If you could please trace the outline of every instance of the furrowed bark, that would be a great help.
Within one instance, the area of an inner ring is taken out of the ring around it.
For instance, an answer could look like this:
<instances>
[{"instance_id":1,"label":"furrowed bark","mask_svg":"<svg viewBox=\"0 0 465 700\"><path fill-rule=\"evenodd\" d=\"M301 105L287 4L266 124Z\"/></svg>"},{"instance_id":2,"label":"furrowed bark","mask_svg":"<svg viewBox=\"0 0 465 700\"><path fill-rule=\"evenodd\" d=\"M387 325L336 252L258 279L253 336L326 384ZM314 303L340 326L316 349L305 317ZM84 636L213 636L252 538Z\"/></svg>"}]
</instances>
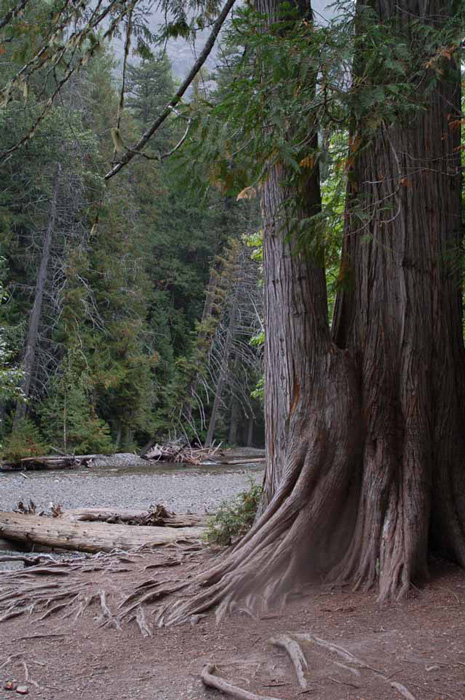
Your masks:
<instances>
[{"instance_id":1,"label":"furrowed bark","mask_svg":"<svg viewBox=\"0 0 465 700\"><path fill-rule=\"evenodd\" d=\"M368 146L354 147L352 171L349 178L348 203L343 258L345 289L336 302L335 340L359 359L362 382L362 409L365 431L362 478L356 530L348 556L337 571L346 579L368 588L379 581L381 599L406 594L412 582L426 578L430 537L464 565L464 492L463 461L465 457L463 406L464 368L459 267L456 263L462 234L461 218L460 131L453 123L460 119L460 72L453 56L441 64L442 73L427 100L426 108L406 123L380 125ZM381 0L370 2L382 21L397 16L402 33L407 37L413 17L436 27L451 18L451 3L441 0L421 4L418 0L405 0L399 5ZM358 124L351 137L354 145L363 133L363 124Z\"/></svg>"},{"instance_id":2,"label":"furrowed bark","mask_svg":"<svg viewBox=\"0 0 465 700\"><path fill-rule=\"evenodd\" d=\"M281 601L332 562L337 561L347 544L346 534L351 532L351 480L359 450L360 417L358 403L358 382L350 354L336 347L330 336L323 255L315 255L300 247L290 224L288 202L296 194L299 202L297 216L308 221L321 209L318 167L304 171L296 192L288 189L289 174L281 164L270 166L262 191L262 207L264 243L266 350L265 415L269 457L262 510L253 527L234 550L196 580L197 595L169 606L160 618L160 624L175 624L218 604L218 616L238 607L259 610ZM281 2L257 4L257 9L278 12ZM309 11L309 5L305 3L305 17ZM316 147L316 131L312 143Z\"/></svg>"},{"instance_id":3,"label":"furrowed bark","mask_svg":"<svg viewBox=\"0 0 465 700\"><path fill-rule=\"evenodd\" d=\"M341 277L348 276L337 299L333 337L328 328L324 260L299 248L288 219L286 204L298 193L299 208L292 213L307 221L320 210L319 179L316 167L302 178L299 192L289 190L289 175L279 163L270 167L262 192L266 342L265 412L268 455L264 500L254 526L238 545L186 588L186 598L169 605L158 617L160 624L176 624L215 605L219 616L234 609L257 611L284 600L316 575L327 573L341 581L368 588L378 584L381 601L407 594L412 584L426 576L428 554L434 546L463 564L465 512L463 410L464 369L459 266L454 264L461 238L460 138L460 78L454 57L444 57L435 85L423 94L424 104L409 122L381 123L358 148L358 132L352 133L351 164ZM416 0L393 1L375 0L371 3L382 21L395 12L402 31L409 33L415 20L445 22L451 9L445 0L432 0L428 5L429 16ZM265 0L256 6L272 15L280 4Z\"/></svg>"}]
</instances>

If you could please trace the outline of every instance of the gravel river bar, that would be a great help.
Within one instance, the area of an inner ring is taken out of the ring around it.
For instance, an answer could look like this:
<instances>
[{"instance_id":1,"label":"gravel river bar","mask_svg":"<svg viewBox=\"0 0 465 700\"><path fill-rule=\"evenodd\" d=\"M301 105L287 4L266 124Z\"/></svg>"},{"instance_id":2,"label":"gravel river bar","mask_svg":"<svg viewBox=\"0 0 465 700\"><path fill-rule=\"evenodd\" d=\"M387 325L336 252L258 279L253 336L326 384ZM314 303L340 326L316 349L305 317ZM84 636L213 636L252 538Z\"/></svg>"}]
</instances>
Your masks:
<instances>
[{"instance_id":1,"label":"gravel river bar","mask_svg":"<svg viewBox=\"0 0 465 700\"><path fill-rule=\"evenodd\" d=\"M240 491L249 488L251 482L261 482L263 475L263 467L255 465L236 467L186 467L174 465L150 463L146 466L128 467L115 467L109 466L71 470L0 473L0 511L12 511L20 500L26 503L31 499L39 509L48 511L51 504L61 504L62 508L101 507L146 508L152 505L162 504L170 510L180 513L186 512L201 513L214 511L222 501L231 499Z\"/></svg>"}]
</instances>

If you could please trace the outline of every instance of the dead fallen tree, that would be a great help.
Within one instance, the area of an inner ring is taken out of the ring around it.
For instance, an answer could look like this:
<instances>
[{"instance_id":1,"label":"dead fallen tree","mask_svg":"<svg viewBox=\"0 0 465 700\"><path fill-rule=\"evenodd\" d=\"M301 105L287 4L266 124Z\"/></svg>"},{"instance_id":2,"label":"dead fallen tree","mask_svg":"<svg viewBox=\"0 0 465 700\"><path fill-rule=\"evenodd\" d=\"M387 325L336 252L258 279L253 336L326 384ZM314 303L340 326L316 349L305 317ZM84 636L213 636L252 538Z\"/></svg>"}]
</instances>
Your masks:
<instances>
[{"instance_id":1,"label":"dead fallen tree","mask_svg":"<svg viewBox=\"0 0 465 700\"><path fill-rule=\"evenodd\" d=\"M53 455L51 456L39 456L24 458L14 462L4 462L0 463L0 471L14 471L43 470L72 469L74 468L91 466L93 461L97 455L82 455L78 456L72 455Z\"/></svg>"},{"instance_id":2,"label":"dead fallen tree","mask_svg":"<svg viewBox=\"0 0 465 700\"><path fill-rule=\"evenodd\" d=\"M29 545L34 544L54 549L56 548L94 553L111 551L115 549L130 550L146 545L155 547L182 540L198 540L204 531L202 527L188 527L146 526L133 527L123 524L110 524L103 522L74 521L61 517L54 518L18 513L0 512L0 538Z\"/></svg>"},{"instance_id":3,"label":"dead fallen tree","mask_svg":"<svg viewBox=\"0 0 465 700\"><path fill-rule=\"evenodd\" d=\"M147 510L135 509L99 508L84 508L65 510L60 514L60 518L69 522L102 522L110 524L120 524L136 526L154 526L175 528L198 527L205 525L208 517L197 514L178 514L168 511L162 505L158 505Z\"/></svg>"}]
</instances>

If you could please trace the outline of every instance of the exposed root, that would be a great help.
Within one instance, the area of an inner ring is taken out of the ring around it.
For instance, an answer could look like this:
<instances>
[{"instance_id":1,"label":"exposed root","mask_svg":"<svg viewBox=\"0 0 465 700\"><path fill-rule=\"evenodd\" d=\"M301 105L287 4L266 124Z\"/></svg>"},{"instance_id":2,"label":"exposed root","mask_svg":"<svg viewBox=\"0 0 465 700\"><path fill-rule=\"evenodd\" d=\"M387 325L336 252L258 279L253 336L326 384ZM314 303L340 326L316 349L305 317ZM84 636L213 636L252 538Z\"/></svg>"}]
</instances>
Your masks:
<instances>
[{"instance_id":1,"label":"exposed root","mask_svg":"<svg viewBox=\"0 0 465 700\"><path fill-rule=\"evenodd\" d=\"M27 613L31 614L33 611L35 606L32 604L28 606L20 606L16 607L14 603L6 612L4 615L0 616L0 622L3 622L7 620L15 618Z\"/></svg>"},{"instance_id":2,"label":"exposed root","mask_svg":"<svg viewBox=\"0 0 465 700\"><path fill-rule=\"evenodd\" d=\"M308 642L312 642L325 649L331 651L355 666L359 668L372 668L363 661L352 654L348 649L333 642L328 642L320 637L316 637L315 635L308 632L296 632L293 636Z\"/></svg>"},{"instance_id":3,"label":"exposed root","mask_svg":"<svg viewBox=\"0 0 465 700\"><path fill-rule=\"evenodd\" d=\"M71 601L67 601L56 605L50 608L38 618L38 621L41 621L57 613L61 610L64 610L74 603L74 602L78 597L78 593Z\"/></svg>"},{"instance_id":4,"label":"exposed root","mask_svg":"<svg viewBox=\"0 0 465 700\"><path fill-rule=\"evenodd\" d=\"M364 669L372 672L381 679L389 683L390 686L396 690L407 700L417 700L404 685L395 681L391 681L389 676L355 656L343 646L324 640L309 633L292 633L296 638L311 642L332 652L343 658L352 665L356 667L356 669L342 665L350 671L356 670L357 674L360 675L359 669ZM343 682L331 678L334 682L339 683ZM353 685L349 683L344 682L345 685Z\"/></svg>"},{"instance_id":5,"label":"exposed root","mask_svg":"<svg viewBox=\"0 0 465 700\"><path fill-rule=\"evenodd\" d=\"M144 609L142 606L138 606L136 616L136 621L143 637L152 637L152 631L149 625L146 620L145 615Z\"/></svg>"},{"instance_id":6,"label":"exposed root","mask_svg":"<svg viewBox=\"0 0 465 700\"><path fill-rule=\"evenodd\" d=\"M406 687L401 684L397 682L390 682L391 687L393 687L398 692L407 700L416 700L416 698L410 693Z\"/></svg>"},{"instance_id":7,"label":"exposed root","mask_svg":"<svg viewBox=\"0 0 465 700\"><path fill-rule=\"evenodd\" d=\"M131 600L135 602L126 609L124 611L121 616L122 619L127 617L142 604L146 605L146 604L161 600L163 598L186 587L186 583L176 583L170 587L171 586L163 586L159 583L153 586L147 591L138 592L137 594L132 594L121 603L119 607L122 608Z\"/></svg>"},{"instance_id":8,"label":"exposed root","mask_svg":"<svg viewBox=\"0 0 465 700\"><path fill-rule=\"evenodd\" d=\"M107 604L106 599L106 592L103 590L99 590L97 594L100 602L101 611L101 615L98 620L103 626L108 624L113 626L120 631L121 625L119 618L114 616L111 612Z\"/></svg>"},{"instance_id":9,"label":"exposed root","mask_svg":"<svg viewBox=\"0 0 465 700\"><path fill-rule=\"evenodd\" d=\"M2 669L16 659L21 658L22 654L23 653L17 653L7 657L7 658L0 666L0 670Z\"/></svg>"},{"instance_id":10,"label":"exposed root","mask_svg":"<svg viewBox=\"0 0 465 700\"><path fill-rule=\"evenodd\" d=\"M240 700L278 700L280 699L255 694L233 685L215 674L216 668L214 664L210 664L205 666L201 673L201 679L206 686L212 687Z\"/></svg>"},{"instance_id":11,"label":"exposed root","mask_svg":"<svg viewBox=\"0 0 465 700\"><path fill-rule=\"evenodd\" d=\"M155 568L168 567L166 572L139 585L125 597L120 606L123 610L122 615L114 615L108 602L109 596L115 594L107 592L103 588L113 574L120 572L122 563L129 563L141 570L139 559L146 563L148 552L122 552L104 553L77 559L73 558L58 562L49 555L33 557L11 557L29 565L26 569L5 571L1 574L2 584L0 595L0 622L27 614L38 613L36 620L41 621L60 614L62 620L69 618L76 621L92 604L99 603L100 613L96 618L99 624L113 626L120 630L122 617L128 618L131 614L138 619L138 625L146 631L138 608L145 603L159 600L185 586L187 582L169 577L169 569L195 556L191 543L186 549L177 543L175 547L170 545L163 549L163 553L153 552L149 566ZM183 571L187 577L190 564ZM119 596L121 591L115 586Z\"/></svg>"},{"instance_id":12,"label":"exposed root","mask_svg":"<svg viewBox=\"0 0 465 700\"><path fill-rule=\"evenodd\" d=\"M308 669L308 664L305 656L299 644L289 636L285 634L276 637L271 638L270 642L277 647L282 648L288 653L295 670L299 684L303 689L307 689L308 684L304 674Z\"/></svg>"},{"instance_id":13,"label":"exposed root","mask_svg":"<svg viewBox=\"0 0 465 700\"><path fill-rule=\"evenodd\" d=\"M25 676L25 682L34 685L35 687L39 689L40 685L34 680L30 677L29 670L27 665L25 661L24 660L21 662L24 670Z\"/></svg>"}]
</instances>

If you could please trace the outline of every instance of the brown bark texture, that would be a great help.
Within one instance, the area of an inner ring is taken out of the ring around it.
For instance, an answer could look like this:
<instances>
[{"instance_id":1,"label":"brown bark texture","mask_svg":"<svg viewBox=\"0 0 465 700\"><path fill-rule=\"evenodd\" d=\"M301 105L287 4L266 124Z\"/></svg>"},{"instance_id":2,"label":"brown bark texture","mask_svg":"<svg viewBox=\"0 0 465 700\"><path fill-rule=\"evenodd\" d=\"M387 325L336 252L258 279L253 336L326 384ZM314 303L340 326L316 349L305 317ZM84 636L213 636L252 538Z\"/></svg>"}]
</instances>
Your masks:
<instances>
[{"instance_id":1,"label":"brown bark texture","mask_svg":"<svg viewBox=\"0 0 465 700\"><path fill-rule=\"evenodd\" d=\"M380 124L361 148L351 148L351 169L341 271L342 289L337 300L333 334L328 326L324 260L309 256L296 243L286 219L289 175L280 164L270 166L262 192L266 342L265 412L268 461L263 504L252 530L231 550L187 588L187 598L168 605L160 618L162 624L175 624L216 604L218 616L235 608L260 610L304 586L312 576L324 574L337 580L368 588L378 585L381 601L405 595L412 584L426 576L428 553L434 548L464 564L465 507L463 414L464 362L458 255L461 238L460 130L453 127L460 114L460 77L452 56L428 96L425 110L418 110L409 123ZM374 0L371 4L383 20L395 12L402 30L417 18L425 24L445 22L451 9L447 0L403 0L399 3ZM319 174L316 168L302 178L298 200L302 219L310 219L320 208ZM275 19L279 0L257 0L256 7ZM359 139L354 129L352 145Z\"/></svg>"},{"instance_id":2,"label":"brown bark texture","mask_svg":"<svg viewBox=\"0 0 465 700\"><path fill-rule=\"evenodd\" d=\"M427 555L432 546L465 565L465 518L464 361L459 253L462 239L461 207L460 130L456 123L461 117L460 73L454 58L448 57L443 60L440 77L427 99L426 109L408 122L379 127L367 148L354 148L343 253L342 280L343 291L337 300L334 333L338 345L349 350L360 370L363 425L363 450L357 523L350 549L340 568L342 577L370 588L378 580L382 599L407 592L412 582L427 577ZM451 18L452 4L445 0L404 0L399 4L384 0L371 2L382 21L394 17L407 28L412 19L437 27ZM352 145L358 142L363 122L352 133Z\"/></svg>"}]
</instances>

